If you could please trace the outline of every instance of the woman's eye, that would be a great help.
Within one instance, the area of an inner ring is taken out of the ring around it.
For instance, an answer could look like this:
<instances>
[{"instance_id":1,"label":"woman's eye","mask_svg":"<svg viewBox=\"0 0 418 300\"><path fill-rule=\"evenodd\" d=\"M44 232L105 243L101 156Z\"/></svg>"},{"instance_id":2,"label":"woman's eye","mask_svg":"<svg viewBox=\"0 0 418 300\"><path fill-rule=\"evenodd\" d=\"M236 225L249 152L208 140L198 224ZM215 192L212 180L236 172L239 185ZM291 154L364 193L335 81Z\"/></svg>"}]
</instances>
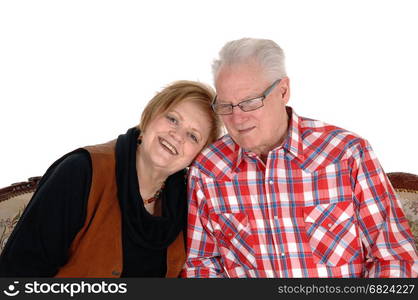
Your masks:
<instances>
[{"instance_id":1,"label":"woman's eye","mask_svg":"<svg viewBox=\"0 0 418 300\"><path fill-rule=\"evenodd\" d=\"M169 122L173 124L177 124L178 123L176 118L173 117L169 115L166 116L166 117Z\"/></svg>"},{"instance_id":2,"label":"woman's eye","mask_svg":"<svg viewBox=\"0 0 418 300\"><path fill-rule=\"evenodd\" d=\"M198 143L198 139L196 135L192 133L189 134L189 135L192 140L196 143Z\"/></svg>"}]
</instances>

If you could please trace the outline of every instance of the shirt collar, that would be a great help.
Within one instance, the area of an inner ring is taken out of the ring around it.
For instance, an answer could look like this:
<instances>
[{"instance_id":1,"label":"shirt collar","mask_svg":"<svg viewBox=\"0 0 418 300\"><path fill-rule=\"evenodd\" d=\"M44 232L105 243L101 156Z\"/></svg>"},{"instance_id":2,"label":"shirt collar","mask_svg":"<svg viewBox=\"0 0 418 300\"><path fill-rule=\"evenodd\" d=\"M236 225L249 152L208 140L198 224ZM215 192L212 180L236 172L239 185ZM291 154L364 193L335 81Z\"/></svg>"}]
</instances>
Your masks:
<instances>
[{"instance_id":1,"label":"shirt collar","mask_svg":"<svg viewBox=\"0 0 418 300\"><path fill-rule=\"evenodd\" d=\"M287 136L283 144L283 149L290 153L296 158L302 161L304 160L303 148L302 133L302 118L297 115L290 106L286 107L289 117L290 115L289 126Z\"/></svg>"},{"instance_id":2,"label":"shirt collar","mask_svg":"<svg viewBox=\"0 0 418 300\"><path fill-rule=\"evenodd\" d=\"M282 147L285 151L302 161L304 160L303 150L303 146L301 132L301 126L302 122L301 117L300 118L289 105L286 108L289 118L289 125L286 137L282 145L270 151L276 151ZM252 158L258 156L254 153L246 150L235 143L235 150L238 154L234 163L233 164L233 169L236 170L241 164L246 156Z\"/></svg>"}]
</instances>

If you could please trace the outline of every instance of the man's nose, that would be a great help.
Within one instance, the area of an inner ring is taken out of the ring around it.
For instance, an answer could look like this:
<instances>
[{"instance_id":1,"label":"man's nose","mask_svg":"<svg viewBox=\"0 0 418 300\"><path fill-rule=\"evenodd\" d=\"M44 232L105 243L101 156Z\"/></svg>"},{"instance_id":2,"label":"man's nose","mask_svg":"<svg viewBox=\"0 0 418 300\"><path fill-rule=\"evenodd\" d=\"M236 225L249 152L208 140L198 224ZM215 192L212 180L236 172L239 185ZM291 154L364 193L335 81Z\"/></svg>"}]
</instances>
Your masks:
<instances>
[{"instance_id":1,"label":"man's nose","mask_svg":"<svg viewBox=\"0 0 418 300\"><path fill-rule=\"evenodd\" d=\"M238 107L234 107L231 115L230 116L233 123L237 125L244 123L248 118L249 117L247 112L242 111L240 107L236 106Z\"/></svg>"}]
</instances>

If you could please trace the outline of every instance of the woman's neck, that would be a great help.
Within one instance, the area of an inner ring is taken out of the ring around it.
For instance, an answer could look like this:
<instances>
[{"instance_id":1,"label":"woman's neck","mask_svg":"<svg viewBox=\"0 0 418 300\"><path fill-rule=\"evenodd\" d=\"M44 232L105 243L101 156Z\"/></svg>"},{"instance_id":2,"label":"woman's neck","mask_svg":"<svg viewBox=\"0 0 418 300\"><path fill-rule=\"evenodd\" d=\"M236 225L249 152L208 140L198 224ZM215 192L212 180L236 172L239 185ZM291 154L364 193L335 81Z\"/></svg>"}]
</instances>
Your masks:
<instances>
[{"instance_id":1,"label":"woman's neck","mask_svg":"<svg viewBox=\"0 0 418 300\"><path fill-rule=\"evenodd\" d=\"M168 174L161 168L157 168L151 163L145 159L144 155L141 155L138 148L136 155L136 166L138 181L141 197L145 200L153 197L156 192L160 189L167 178Z\"/></svg>"}]
</instances>

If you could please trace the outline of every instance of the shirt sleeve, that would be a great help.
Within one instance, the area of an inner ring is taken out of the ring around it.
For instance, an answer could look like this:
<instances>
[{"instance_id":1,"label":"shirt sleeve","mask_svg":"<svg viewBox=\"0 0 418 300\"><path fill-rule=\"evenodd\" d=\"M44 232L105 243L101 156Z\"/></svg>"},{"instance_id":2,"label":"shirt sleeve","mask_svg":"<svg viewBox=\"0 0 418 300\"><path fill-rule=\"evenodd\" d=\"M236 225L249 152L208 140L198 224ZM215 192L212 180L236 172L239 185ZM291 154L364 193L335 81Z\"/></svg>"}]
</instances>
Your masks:
<instances>
[{"instance_id":1,"label":"shirt sleeve","mask_svg":"<svg viewBox=\"0 0 418 300\"><path fill-rule=\"evenodd\" d=\"M371 147L367 141L362 141L362 144L353 156L352 182L354 190L355 199L358 209L358 215L359 233L363 248L363 253L366 260L364 277L418 277L418 258L414 243L413 237L399 201L390 182L379 163Z\"/></svg>"},{"instance_id":2,"label":"shirt sleeve","mask_svg":"<svg viewBox=\"0 0 418 300\"><path fill-rule=\"evenodd\" d=\"M226 277L223 271L220 254L213 235L213 230L210 224L207 204L204 194L203 185L199 175L199 171L192 166L189 177L188 188L189 209L188 214L187 245L187 256L186 261L180 277L195 278L219 278Z\"/></svg>"},{"instance_id":3,"label":"shirt sleeve","mask_svg":"<svg viewBox=\"0 0 418 300\"><path fill-rule=\"evenodd\" d=\"M55 275L61 266L65 264L68 258L68 250L76 234L83 226L86 216L87 203L91 182L91 173L92 175L90 156L86 150L77 150L57 160L47 171L11 235L0 257L0 277L50 277Z\"/></svg>"}]
</instances>

